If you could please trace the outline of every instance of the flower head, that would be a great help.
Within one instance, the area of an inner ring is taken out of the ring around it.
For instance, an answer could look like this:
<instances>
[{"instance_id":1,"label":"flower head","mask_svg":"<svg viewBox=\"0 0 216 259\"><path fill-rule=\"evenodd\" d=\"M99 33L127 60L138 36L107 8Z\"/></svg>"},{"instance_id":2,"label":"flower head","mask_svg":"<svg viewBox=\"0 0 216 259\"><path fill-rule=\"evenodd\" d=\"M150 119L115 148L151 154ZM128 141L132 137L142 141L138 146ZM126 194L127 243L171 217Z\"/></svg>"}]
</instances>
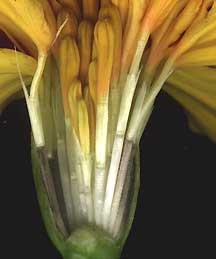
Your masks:
<instances>
[{"instance_id":1,"label":"flower head","mask_svg":"<svg viewBox=\"0 0 216 259\"><path fill-rule=\"evenodd\" d=\"M68 243L73 247L80 236L95 240L95 236L92 232L92 225L101 239L101 231L114 241L115 245L121 247L128 233L133 216L138 187L138 176L133 167L138 167L135 157L140 138L151 114L156 97L164 85L167 92L182 104L188 112L191 125L214 140L216 135L215 99L216 33L216 0L102 0L27 0L11 1L7 0L0 3L0 28L14 44L18 50L0 49L0 105L4 103L14 96L22 86L30 117L35 145L41 165L42 177L45 184L49 205L52 209L52 222L56 231L50 235L63 254L68 253ZM65 250L60 243L59 232L67 242ZM58 186L54 184L57 178L61 181ZM111 245L107 240L105 251ZM88 226L87 230L82 229L83 224ZM93 249L91 256L97 251ZM30 85L29 91L25 85Z\"/></svg>"}]
</instances>

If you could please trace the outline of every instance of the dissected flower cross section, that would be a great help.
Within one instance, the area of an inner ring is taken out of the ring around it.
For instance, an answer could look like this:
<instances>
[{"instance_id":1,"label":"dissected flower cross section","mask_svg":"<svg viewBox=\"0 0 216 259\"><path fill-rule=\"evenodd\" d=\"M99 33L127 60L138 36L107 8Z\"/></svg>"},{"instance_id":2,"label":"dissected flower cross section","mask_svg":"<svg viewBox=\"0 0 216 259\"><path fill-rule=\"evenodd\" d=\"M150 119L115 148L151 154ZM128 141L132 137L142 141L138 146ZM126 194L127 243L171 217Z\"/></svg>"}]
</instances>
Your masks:
<instances>
[{"instance_id":1,"label":"dissected flower cross section","mask_svg":"<svg viewBox=\"0 0 216 259\"><path fill-rule=\"evenodd\" d=\"M72 231L83 224L95 225L116 239L121 238L131 218L130 212L136 199L135 190L138 186L138 178L135 174L134 161L140 138L151 114L156 97L167 80L166 90L184 105L198 125L202 124L204 130L207 126L206 134L214 138L216 128L211 126L215 121L215 104L209 99L202 98L195 86L187 88L187 84L191 84L190 75L200 70L200 74L212 74L212 79L205 79L209 82L208 95L215 96L215 83L216 47L216 2L212 0L102 0L79 1L75 0L44 1L40 0L0 1L0 28L15 45L17 50L0 49L0 68L5 74L0 77L0 99L2 104L19 90L21 81L29 112L35 143L44 172L43 176L51 206L58 227L65 236L69 236ZM189 101L174 91L186 93L195 91L196 101L212 106L205 114L209 119L208 127L190 105ZM29 89L25 85L32 85ZM13 77L8 77L8 72Z\"/></svg>"}]
</instances>

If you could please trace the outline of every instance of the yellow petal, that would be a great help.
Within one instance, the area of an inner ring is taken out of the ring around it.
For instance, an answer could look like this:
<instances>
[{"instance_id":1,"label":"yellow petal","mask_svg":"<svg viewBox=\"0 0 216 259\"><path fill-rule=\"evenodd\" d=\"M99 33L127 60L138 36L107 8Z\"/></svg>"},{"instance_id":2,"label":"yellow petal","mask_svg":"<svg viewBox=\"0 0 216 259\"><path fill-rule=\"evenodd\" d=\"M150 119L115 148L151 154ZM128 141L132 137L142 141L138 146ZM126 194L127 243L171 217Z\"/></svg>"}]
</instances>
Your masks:
<instances>
[{"instance_id":1,"label":"yellow petal","mask_svg":"<svg viewBox=\"0 0 216 259\"><path fill-rule=\"evenodd\" d=\"M78 33L78 45L80 53L80 71L79 73L81 81L85 83L86 84L88 80L88 74L89 66L91 59L92 53L93 33L93 27L91 23L87 21L82 21L79 26Z\"/></svg>"},{"instance_id":2,"label":"yellow petal","mask_svg":"<svg viewBox=\"0 0 216 259\"><path fill-rule=\"evenodd\" d=\"M59 12L57 20L58 29L67 19L67 22L61 31L60 36L61 37L68 36L75 37L77 36L78 26L78 22L76 17L73 12L74 11L69 11L65 9L63 9Z\"/></svg>"},{"instance_id":3,"label":"yellow petal","mask_svg":"<svg viewBox=\"0 0 216 259\"><path fill-rule=\"evenodd\" d=\"M199 68L194 68L182 70L178 70L168 79L169 85L165 86L165 90L174 98L185 108L189 115L190 123L197 131L201 131L214 141L216 141L216 101L215 103L216 95L216 86L215 88L216 76L215 69L204 67Z\"/></svg>"},{"instance_id":4,"label":"yellow petal","mask_svg":"<svg viewBox=\"0 0 216 259\"><path fill-rule=\"evenodd\" d=\"M205 18L208 14L208 12L211 6L213 5L214 1L215 0L204 0L203 2L202 0L202 5L200 10L198 14L194 20L193 22L194 24L200 21Z\"/></svg>"},{"instance_id":5,"label":"yellow petal","mask_svg":"<svg viewBox=\"0 0 216 259\"><path fill-rule=\"evenodd\" d=\"M15 51L7 49L0 49L0 110L13 99L16 95L22 88L21 89L21 84L18 72L17 63L16 61L18 60L18 65L19 67L25 84L28 85L31 83L37 64L36 60L30 57L19 52L17 52L17 57L16 59Z\"/></svg>"},{"instance_id":6,"label":"yellow petal","mask_svg":"<svg viewBox=\"0 0 216 259\"><path fill-rule=\"evenodd\" d=\"M180 17L179 16L184 10L188 1L188 0L183 1L183 0L179 2L174 6L174 7L163 23L152 33L152 45L150 50L150 54L148 58L148 63L147 61L146 69L150 72L148 73L153 73L157 66L167 53L167 49L169 46L170 42L172 42L176 36L180 35L182 33L177 31L183 26L180 23L178 26L178 18L176 23L176 17ZM174 36L172 33L172 29L174 29ZM180 27L179 29L177 28Z\"/></svg>"},{"instance_id":7,"label":"yellow petal","mask_svg":"<svg viewBox=\"0 0 216 259\"><path fill-rule=\"evenodd\" d=\"M71 82L71 83L68 90L68 96L67 94L69 109L70 109L71 123L72 127L75 131L78 137L79 135L78 117L78 105L77 107L78 102L82 99L82 86L80 81L76 79Z\"/></svg>"},{"instance_id":8,"label":"yellow petal","mask_svg":"<svg viewBox=\"0 0 216 259\"><path fill-rule=\"evenodd\" d=\"M49 1L51 6L52 6L52 8L55 13L56 14L60 13L59 12L62 8L62 7L58 2L57 0L47 0Z\"/></svg>"},{"instance_id":9,"label":"yellow petal","mask_svg":"<svg viewBox=\"0 0 216 259\"><path fill-rule=\"evenodd\" d=\"M33 43L30 37L19 28L20 27L14 26L14 25L7 17L1 14L0 15L0 28L7 36L10 40L10 41L14 43L17 48L17 49L30 55L34 57L37 57L38 53L37 47ZM19 37L16 36L18 35Z\"/></svg>"},{"instance_id":10,"label":"yellow petal","mask_svg":"<svg viewBox=\"0 0 216 259\"><path fill-rule=\"evenodd\" d=\"M91 97L96 105L97 101L97 63L96 61L92 61L89 67L88 78L89 84L89 88Z\"/></svg>"},{"instance_id":11,"label":"yellow petal","mask_svg":"<svg viewBox=\"0 0 216 259\"><path fill-rule=\"evenodd\" d=\"M171 25L175 19L183 9L188 1L189 0L183 0L179 2L178 2L174 7L171 13L170 14L162 24L152 33L153 49L158 45L164 36L167 32Z\"/></svg>"},{"instance_id":12,"label":"yellow petal","mask_svg":"<svg viewBox=\"0 0 216 259\"><path fill-rule=\"evenodd\" d=\"M67 96L68 88L69 86L76 77L78 77L79 73L80 63L80 57L78 48L77 44L75 40L69 36L68 36L64 38L63 38L60 43L59 54L59 62L60 76L63 93L63 98L66 103L65 103L67 106Z\"/></svg>"},{"instance_id":13,"label":"yellow petal","mask_svg":"<svg viewBox=\"0 0 216 259\"><path fill-rule=\"evenodd\" d=\"M120 12L122 23L123 29L126 24L127 19L129 10L129 0L112 0L112 3L118 7Z\"/></svg>"},{"instance_id":14,"label":"yellow petal","mask_svg":"<svg viewBox=\"0 0 216 259\"><path fill-rule=\"evenodd\" d=\"M177 60L176 65L178 67L197 66L211 66L216 65L216 44L212 46L209 46L197 49L193 49L185 53Z\"/></svg>"},{"instance_id":15,"label":"yellow petal","mask_svg":"<svg viewBox=\"0 0 216 259\"><path fill-rule=\"evenodd\" d=\"M89 125L90 135L91 150L94 150L95 146L95 142L96 120L96 116L94 103L90 94L90 91L88 85L86 88L85 86L84 97L84 98L88 112Z\"/></svg>"},{"instance_id":16,"label":"yellow petal","mask_svg":"<svg viewBox=\"0 0 216 259\"><path fill-rule=\"evenodd\" d=\"M207 36L212 33L213 30L216 30L216 2L215 2L207 17L206 17L200 21L192 25L186 32L181 40L177 45L172 54L171 57L174 60L178 59L180 56L191 48L196 46L201 38Z\"/></svg>"},{"instance_id":17,"label":"yellow petal","mask_svg":"<svg viewBox=\"0 0 216 259\"><path fill-rule=\"evenodd\" d=\"M178 0L161 0L159 1L153 0L151 1L146 1L148 5L148 8L144 17L142 24L143 29L149 28L147 29L152 32L163 23L172 10L178 2Z\"/></svg>"},{"instance_id":18,"label":"yellow petal","mask_svg":"<svg viewBox=\"0 0 216 259\"><path fill-rule=\"evenodd\" d=\"M213 30L203 37L200 38L196 43L194 47L192 47L192 49L195 48L199 48L204 47L210 45L216 44L216 31L214 28Z\"/></svg>"},{"instance_id":19,"label":"yellow petal","mask_svg":"<svg viewBox=\"0 0 216 259\"><path fill-rule=\"evenodd\" d=\"M85 101L83 99L79 101L78 102L78 120L79 134L79 138L82 149L85 155L90 154L90 133L89 124L88 113Z\"/></svg>"},{"instance_id":20,"label":"yellow petal","mask_svg":"<svg viewBox=\"0 0 216 259\"><path fill-rule=\"evenodd\" d=\"M119 2L119 0L111 0L112 3L116 6L118 6Z\"/></svg>"},{"instance_id":21,"label":"yellow petal","mask_svg":"<svg viewBox=\"0 0 216 259\"><path fill-rule=\"evenodd\" d=\"M85 19L95 22L97 20L99 7L99 2L101 1L97 0L82 0L83 15Z\"/></svg>"},{"instance_id":22,"label":"yellow petal","mask_svg":"<svg viewBox=\"0 0 216 259\"><path fill-rule=\"evenodd\" d=\"M13 74L19 77L17 67L16 59L16 55L14 50L6 49L0 49L0 75L3 74ZM31 58L31 57L20 52L17 52L18 60L21 71L23 75L31 76L34 74L36 66L37 63L35 59Z\"/></svg>"},{"instance_id":23,"label":"yellow petal","mask_svg":"<svg viewBox=\"0 0 216 259\"><path fill-rule=\"evenodd\" d=\"M101 6L102 7L104 7L110 4L110 0L100 0Z\"/></svg>"},{"instance_id":24,"label":"yellow petal","mask_svg":"<svg viewBox=\"0 0 216 259\"><path fill-rule=\"evenodd\" d=\"M107 98L109 92L110 82L112 71L113 64L114 60L114 35L112 26L109 21L98 21L95 27L95 32L94 32L96 44L97 54L97 102L98 102L102 101L103 103L104 98Z\"/></svg>"},{"instance_id":25,"label":"yellow petal","mask_svg":"<svg viewBox=\"0 0 216 259\"><path fill-rule=\"evenodd\" d=\"M18 97L20 97L19 93L21 90L21 85L20 81L17 80L19 79L12 80L9 82L5 83L4 81L4 84L0 78L0 114L5 107L15 99ZM26 85L28 85L31 83L32 79L31 77L23 77L23 79Z\"/></svg>"},{"instance_id":26,"label":"yellow petal","mask_svg":"<svg viewBox=\"0 0 216 259\"><path fill-rule=\"evenodd\" d=\"M216 122L216 115L215 111L211 110L206 107L203 107L201 103L200 103L195 99L193 97L189 96L180 90L176 88L169 87L169 90L166 91L183 106L193 119L193 123L195 123L197 128L204 134L214 141L216 141L216 126L215 128Z\"/></svg>"},{"instance_id":27,"label":"yellow petal","mask_svg":"<svg viewBox=\"0 0 216 259\"><path fill-rule=\"evenodd\" d=\"M121 61L122 47L122 26L120 14L118 8L112 5L109 5L109 6L102 8L99 13L99 19L104 20L109 20L112 26L114 34L114 55L115 61L113 65L112 73L112 77L111 79L114 84L118 81L120 74Z\"/></svg>"},{"instance_id":28,"label":"yellow petal","mask_svg":"<svg viewBox=\"0 0 216 259\"><path fill-rule=\"evenodd\" d=\"M165 40L164 44L167 46L171 45L172 44L180 38L182 34L183 33L187 30L192 23L199 11L202 3L202 0L190 0L185 7L182 12L178 15L177 22L172 25L167 34Z\"/></svg>"},{"instance_id":29,"label":"yellow petal","mask_svg":"<svg viewBox=\"0 0 216 259\"><path fill-rule=\"evenodd\" d=\"M93 40L92 53L92 60L98 59L97 58L97 53L96 46L95 37Z\"/></svg>"},{"instance_id":30,"label":"yellow petal","mask_svg":"<svg viewBox=\"0 0 216 259\"><path fill-rule=\"evenodd\" d=\"M178 69L174 74L169 77L168 82L176 87L177 87L189 94L197 98L198 99L207 106L210 106L211 108L216 110L216 103L214 97L215 99L216 93L216 87L215 83L216 78L215 69L206 67L200 67L196 68Z\"/></svg>"},{"instance_id":31,"label":"yellow petal","mask_svg":"<svg viewBox=\"0 0 216 259\"><path fill-rule=\"evenodd\" d=\"M129 69L131 63L135 52L136 51L136 47L138 40L138 36L140 31L142 19L147 7L147 1L143 0L136 1L130 0L129 1L129 7L127 20L125 30L124 28L123 42L123 46L122 59L121 63L122 63L121 73L127 73Z\"/></svg>"},{"instance_id":32,"label":"yellow petal","mask_svg":"<svg viewBox=\"0 0 216 259\"><path fill-rule=\"evenodd\" d=\"M202 21L203 21L209 16L209 12L210 8L213 8L213 5L214 1L210 0L206 0L205 2L204 0L199 11L192 23L192 25L199 24L197 23L202 23ZM216 41L216 30L213 28L212 30L207 33L209 34L204 34L204 35L200 37L192 48L196 48L197 47L206 45L210 43L213 43L213 41ZM214 9L211 10L210 14L213 13Z\"/></svg>"},{"instance_id":33,"label":"yellow petal","mask_svg":"<svg viewBox=\"0 0 216 259\"><path fill-rule=\"evenodd\" d=\"M149 70L153 70L159 63L164 57L165 55L169 55L171 52L172 59L176 59L182 55L182 54L190 49L196 49L210 44L213 45L213 40L216 39L215 30L213 24L214 20L210 14L213 13L213 8L208 14L206 9L211 7L212 3L208 0L204 2L200 0L190 0L190 1L178 3L174 9L175 17L172 10L171 14L162 26L157 29L160 31L157 31L153 38L153 48L152 46L148 64ZM201 66L207 64L211 65L214 61L209 60L209 64L207 59L202 61L202 57L201 56L200 65L198 62L198 58L191 62ZM179 7L182 8L181 3L185 4L183 10L179 13L175 13L178 11ZM191 55L191 59L192 58L200 53L196 51ZM205 56L207 50L203 49ZM203 56L202 53L199 54ZM182 61L180 61L182 66ZM189 66L190 61L188 61ZM172 20L169 18L172 17Z\"/></svg>"},{"instance_id":34,"label":"yellow petal","mask_svg":"<svg viewBox=\"0 0 216 259\"><path fill-rule=\"evenodd\" d=\"M10 21L7 28L9 32L13 33L14 31L13 26L16 26L32 40L40 51L46 53L52 44L55 38L56 32L55 18L49 4L46 0L21 0L17 1L0 1L0 16L7 17ZM21 35L16 34L12 36L19 39Z\"/></svg>"},{"instance_id":35,"label":"yellow petal","mask_svg":"<svg viewBox=\"0 0 216 259\"><path fill-rule=\"evenodd\" d=\"M72 9L77 17L78 18L82 17L81 16L81 10L79 2L81 1L77 0L56 0L63 6L68 7Z\"/></svg>"}]
</instances>

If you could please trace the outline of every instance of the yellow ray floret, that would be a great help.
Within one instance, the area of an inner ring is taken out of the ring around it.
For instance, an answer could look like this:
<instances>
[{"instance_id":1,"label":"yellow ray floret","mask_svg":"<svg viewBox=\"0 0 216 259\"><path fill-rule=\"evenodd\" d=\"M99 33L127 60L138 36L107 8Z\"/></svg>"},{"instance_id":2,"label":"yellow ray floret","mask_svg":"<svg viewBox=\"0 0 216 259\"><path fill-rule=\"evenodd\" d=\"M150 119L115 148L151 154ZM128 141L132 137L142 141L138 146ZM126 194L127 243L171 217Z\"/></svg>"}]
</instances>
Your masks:
<instances>
[{"instance_id":1,"label":"yellow ray floret","mask_svg":"<svg viewBox=\"0 0 216 259\"><path fill-rule=\"evenodd\" d=\"M156 33L153 38L153 45L149 59L149 70L151 71L162 59L168 52L168 50L173 44L177 44L182 35L190 26L193 22L200 9L203 0L189 0L191 1L184 2L184 1L177 4L163 25L159 27Z\"/></svg>"},{"instance_id":2,"label":"yellow ray floret","mask_svg":"<svg viewBox=\"0 0 216 259\"><path fill-rule=\"evenodd\" d=\"M20 0L18 1L0 1L0 16L4 16L10 21L9 25L7 29L9 31L14 32L13 26L17 27L27 35L35 44L40 51L46 53L52 44L56 34L56 30L55 19L49 4L46 0ZM20 35L13 35L14 37L19 39Z\"/></svg>"},{"instance_id":3,"label":"yellow ray floret","mask_svg":"<svg viewBox=\"0 0 216 259\"><path fill-rule=\"evenodd\" d=\"M101 7L104 7L110 4L112 2L109 0L100 0L100 3Z\"/></svg>"},{"instance_id":4,"label":"yellow ray floret","mask_svg":"<svg viewBox=\"0 0 216 259\"><path fill-rule=\"evenodd\" d=\"M61 31L60 36L61 37L68 36L75 37L77 36L78 26L78 22L76 17L73 12L73 11L68 12L70 11L63 9L59 12L57 20L57 24L59 29L66 20L66 23Z\"/></svg>"},{"instance_id":5,"label":"yellow ray floret","mask_svg":"<svg viewBox=\"0 0 216 259\"><path fill-rule=\"evenodd\" d=\"M58 2L57 0L47 0L49 1L52 8L56 15L57 13L58 15L58 13L62 8L62 7Z\"/></svg>"},{"instance_id":6,"label":"yellow ray floret","mask_svg":"<svg viewBox=\"0 0 216 259\"><path fill-rule=\"evenodd\" d=\"M97 0L82 0L82 4L83 12L84 19L85 19L95 22L97 20L99 7L99 2L101 1Z\"/></svg>"},{"instance_id":7,"label":"yellow ray floret","mask_svg":"<svg viewBox=\"0 0 216 259\"><path fill-rule=\"evenodd\" d=\"M7 17L1 14L0 15L0 30L2 30L7 36L10 39L11 43L12 41L17 48L17 49L21 51L31 55L32 56L37 57L38 53L37 47L33 43L31 38L18 27L13 24Z\"/></svg>"},{"instance_id":8,"label":"yellow ray floret","mask_svg":"<svg viewBox=\"0 0 216 259\"><path fill-rule=\"evenodd\" d=\"M161 1L155 0L150 0L152 1L147 1L148 5L147 11L142 23L142 29L146 30L145 29L147 28L152 32L159 26L163 23L170 13L175 6L178 2L178 0L159 0Z\"/></svg>"},{"instance_id":9,"label":"yellow ray floret","mask_svg":"<svg viewBox=\"0 0 216 259\"><path fill-rule=\"evenodd\" d=\"M205 34L198 39L195 45L195 49L197 47L202 47L208 45L215 44L216 40L216 33L215 26L213 26L212 30L211 30L207 32L209 33ZM204 19L213 18L212 21L216 18L216 2L214 1L206 0L206 5L204 10L205 10L204 14L200 17L198 16L195 21L195 23L197 23L201 22L202 18L204 21Z\"/></svg>"},{"instance_id":10,"label":"yellow ray floret","mask_svg":"<svg viewBox=\"0 0 216 259\"><path fill-rule=\"evenodd\" d=\"M94 61L92 61L89 67L88 77L89 85L89 89L91 97L96 105L97 101L97 63L95 59Z\"/></svg>"},{"instance_id":11,"label":"yellow ray floret","mask_svg":"<svg viewBox=\"0 0 216 259\"><path fill-rule=\"evenodd\" d=\"M200 10L193 23L196 23L200 21L205 18L208 14L209 10L212 6L214 2L214 0L203 0L202 3Z\"/></svg>"},{"instance_id":12,"label":"yellow ray floret","mask_svg":"<svg viewBox=\"0 0 216 259\"><path fill-rule=\"evenodd\" d=\"M15 75L18 77L19 77L17 69L16 55L14 50L6 49L0 49L0 72L1 76L3 74ZM20 52L17 52L18 60L19 64L22 74L30 76L33 76L35 71L36 65L37 64L36 60L27 55L24 54Z\"/></svg>"},{"instance_id":13,"label":"yellow ray floret","mask_svg":"<svg viewBox=\"0 0 216 259\"><path fill-rule=\"evenodd\" d=\"M167 47L172 44L179 39L182 34L183 33L187 30L192 23L199 11L202 3L202 0L190 0L185 7L182 12L178 15L177 20L170 28L168 31L166 36L165 37L163 44L165 44Z\"/></svg>"},{"instance_id":14,"label":"yellow ray floret","mask_svg":"<svg viewBox=\"0 0 216 259\"><path fill-rule=\"evenodd\" d=\"M79 0L56 0L63 6L68 7L72 9L77 17L78 18L82 17L81 16L81 10Z\"/></svg>"},{"instance_id":15,"label":"yellow ray floret","mask_svg":"<svg viewBox=\"0 0 216 259\"><path fill-rule=\"evenodd\" d=\"M171 56L172 59L175 60L179 57L185 52L192 48L196 47L196 44L199 44L199 40L204 37L207 36L212 33L212 31L216 29L216 1L206 17L198 22L194 23L186 32L183 37L174 50Z\"/></svg>"},{"instance_id":16,"label":"yellow ray floret","mask_svg":"<svg viewBox=\"0 0 216 259\"><path fill-rule=\"evenodd\" d=\"M80 144L84 153L86 155L90 153L90 133L88 112L86 104L84 100L82 99L80 100L79 100L77 104L78 112L78 122L79 136Z\"/></svg>"},{"instance_id":17,"label":"yellow ray floret","mask_svg":"<svg viewBox=\"0 0 216 259\"><path fill-rule=\"evenodd\" d=\"M112 0L112 3L117 6L120 12L122 24L123 27L123 29L126 24L128 14L129 10L129 0Z\"/></svg>"},{"instance_id":18,"label":"yellow ray floret","mask_svg":"<svg viewBox=\"0 0 216 259\"><path fill-rule=\"evenodd\" d=\"M84 99L87 107L88 113L89 124L90 136L91 151L93 151L95 147L95 136L96 122L96 118L95 107L91 96L90 93L89 87L87 86L84 91Z\"/></svg>"},{"instance_id":19,"label":"yellow ray floret","mask_svg":"<svg viewBox=\"0 0 216 259\"><path fill-rule=\"evenodd\" d=\"M127 20L126 22L126 26L124 30L123 41L123 49L121 65L121 73L124 74L128 72L131 63L135 52L141 26L141 22L147 7L147 1L140 0L138 1L129 0L129 7Z\"/></svg>"},{"instance_id":20,"label":"yellow ray floret","mask_svg":"<svg viewBox=\"0 0 216 259\"><path fill-rule=\"evenodd\" d=\"M0 111L14 96L14 95L22 89L20 79L17 68L17 66L18 65L22 75L24 81L26 85L30 84L36 68L37 64L36 60L26 55L19 52L17 52L17 56L16 58L15 51L7 49L0 49ZM17 64L17 60L18 60L18 64Z\"/></svg>"},{"instance_id":21,"label":"yellow ray floret","mask_svg":"<svg viewBox=\"0 0 216 259\"><path fill-rule=\"evenodd\" d=\"M216 95L216 84L215 86L216 78L215 68L201 67L199 68L194 68L178 70L168 79L169 85L165 87L165 90L185 108L189 115L189 124L195 129L201 133L206 135L214 141L216 141L216 101L215 103Z\"/></svg>"},{"instance_id":22,"label":"yellow ray floret","mask_svg":"<svg viewBox=\"0 0 216 259\"><path fill-rule=\"evenodd\" d=\"M212 66L216 65L216 44L213 45L191 50L190 51L183 54L178 60L176 64L177 67L198 66Z\"/></svg>"},{"instance_id":23,"label":"yellow ray floret","mask_svg":"<svg viewBox=\"0 0 216 259\"><path fill-rule=\"evenodd\" d=\"M115 61L113 65L111 82L112 81L117 82L119 78L121 65L122 44L122 26L120 14L118 8L113 5L109 5L101 9L99 13L99 19L102 20L107 20L111 23L114 34L114 55Z\"/></svg>"},{"instance_id":24,"label":"yellow ray floret","mask_svg":"<svg viewBox=\"0 0 216 259\"><path fill-rule=\"evenodd\" d=\"M67 102L67 97L66 99L68 88L72 81L79 75L80 61L80 57L78 47L76 41L72 37L68 36L67 36L61 40L59 50L59 65L61 82L63 94L63 98L66 102L65 105Z\"/></svg>"},{"instance_id":25,"label":"yellow ray floret","mask_svg":"<svg viewBox=\"0 0 216 259\"><path fill-rule=\"evenodd\" d=\"M85 20L80 23L78 31L78 44L80 55L80 70L79 74L81 81L85 83L86 84L88 80L88 75L89 65L91 60L92 52L93 32L93 28L92 24L88 21Z\"/></svg>"},{"instance_id":26,"label":"yellow ray floret","mask_svg":"<svg viewBox=\"0 0 216 259\"><path fill-rule=\"evenodd\" d=\"M112 71L113 64L114 60L114 34L112 26L109 21L98 21L95 27L95 31L94 33L96 45L97 53L97 102L98 102L102 101L103 103L104 98L107 98L109 92L110 82Z\"/></svg>"},{"instance_id":27,"label":"yellow ray floret","mask_svg":"<svg viewBox=\"0 0 216 259\"><path fill-rule=\"evenodd\" d=\"M177 2L177 3L172 10L164 22L153 32L151 36L152 38L152 42L153 48L151 49L155 49L161 42L164 36L167 32L167 31L170 27L173 22L178 15L179 15L186 5L188 1L189 0L184 0Z\"/></svg>"},{"instance_id":28,"label":"yellow ray floret","mask_svg":"<svg viewBox=\"0 0 216 259\"><path fill-rule=\"evenodd\" d=\"M68 96L67 94L68 101L67 99L70 112L71 120L71 125L78 137L79 135L78 117L78 103L82 98L82 86L80 81L76 79L74 79L71 83L68 90Z\"/></svg>"},{"instance_id":29,"label":"yellow ray floret","mask_svg":"<svg viewBox=\"0 0 216 259\"><path fill-rule=\"evenodd\" d=\"M216 43L216 30L214 29L211 31L206 35L202 37L197 41L195 46L193 48L192 46L192 50L194 48L201 48L207 46L212 45Z\"/></svg>"}]
</instances>

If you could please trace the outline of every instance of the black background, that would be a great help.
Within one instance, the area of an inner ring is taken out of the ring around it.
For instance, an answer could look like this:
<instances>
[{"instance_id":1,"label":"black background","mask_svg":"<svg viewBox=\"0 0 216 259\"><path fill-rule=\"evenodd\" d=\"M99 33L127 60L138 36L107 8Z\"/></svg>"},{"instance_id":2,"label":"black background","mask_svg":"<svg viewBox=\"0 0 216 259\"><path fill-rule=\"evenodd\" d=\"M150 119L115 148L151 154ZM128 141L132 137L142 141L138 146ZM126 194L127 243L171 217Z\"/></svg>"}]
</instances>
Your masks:
<instances>
[{"instance_id":1,"label":"black background","mask_svg":"<svg viewBox=\"0 0 216 259\"><path fill-rule=\"evenodd\" d=\"M216 145L212 143L205 137L195 135L188 129L185 116L180 107L163 92L158 99L153 113L141 142L141 185L137 210L131 232L123 252L122 258L128 259L189 258L216 258L215 245L215 201ZM23 101L16 101L5 110L0 119L0 195L1 199L0 218L1 255L5 252L4 259L16 258L31 259L37 258L54 259L61 258L47 237L40 215L32 176L30 154L30 127L25 105Z\"/></svg>"}]
</instances>

